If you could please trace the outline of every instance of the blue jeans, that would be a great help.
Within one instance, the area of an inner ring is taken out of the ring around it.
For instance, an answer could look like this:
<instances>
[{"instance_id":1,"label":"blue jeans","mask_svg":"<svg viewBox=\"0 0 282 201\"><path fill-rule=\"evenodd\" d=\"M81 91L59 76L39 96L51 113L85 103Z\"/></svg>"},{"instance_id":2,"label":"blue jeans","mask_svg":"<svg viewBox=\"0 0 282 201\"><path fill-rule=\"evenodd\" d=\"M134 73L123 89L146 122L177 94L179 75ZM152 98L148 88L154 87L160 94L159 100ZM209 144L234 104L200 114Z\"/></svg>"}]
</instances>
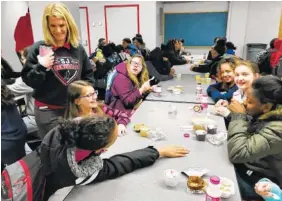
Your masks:
<instances>
[{"instance_id":1,"label":"blue jeans","mask_svg":"<svg viewBox=\"0 0 282 201\"><path fill-rule=\"evenodd\" d=\"M258 195L255 191L254 189L254 185L250 184L246 181L242 179L238 173L236 172L237 179L241 196L243 199L252 200L261 200L263 201L263 198Z\"/></svg>"}]
</instances>

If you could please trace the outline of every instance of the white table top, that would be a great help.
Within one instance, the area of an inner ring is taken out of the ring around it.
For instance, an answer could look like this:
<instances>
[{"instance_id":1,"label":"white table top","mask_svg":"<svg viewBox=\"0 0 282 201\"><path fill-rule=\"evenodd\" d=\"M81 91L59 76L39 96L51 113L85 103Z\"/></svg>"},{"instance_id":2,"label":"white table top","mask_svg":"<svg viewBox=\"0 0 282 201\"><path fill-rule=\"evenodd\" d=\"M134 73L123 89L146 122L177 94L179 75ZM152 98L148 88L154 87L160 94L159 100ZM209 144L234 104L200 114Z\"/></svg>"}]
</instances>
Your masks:
<instances>
[{"instance_id":1,"label":"white table top","mask_svg":"<svg viewBox=\"0 0 282 201\"><path fill-rule=\"evenodd\" d=\"M229 162L226 143L220 146L214 146L207 142L202 142L196 141L194 136L187 138L183 138L184 131L179 127L191 124L191 117L195 114L189 109L193 104L173 103L177 108L178 112L176 119L169 119L167 109L170 103L164 102L153 102L145 101L138 109L132 118L132 121L128 127L128 135L118 138L116 142L103 157L108 157L115 154L143 148L149 145L154 145L157 147L165 145L182 145L190 150L190 154L186 157L181 158L163 159L158 160L155 164L147 168L141 169L119 178L102 182L97 184L80 187L75 188L65 200L70 201L99 200L97 201L147 201L200 201L205 200L204 195L197 195L188 193L186 185L187 178L181 175L179 185L174 188L168 188L164 183L163 178L164 170L169 169L174 169L181 172L191 167L197 167L208 168L211 172L207 175L214 175L226 177L230 179L235 183L237 193L228 199L230 201L236 201L241 200L238 188L234 169L233 165ZM143 123L152 128L158 127L163 129L168 137L165 141L152 142L151 140L142 137L133 131L133 125L137 123ZM216 116L210 117L218 123L219 129L224 129L225 127L223 118Z\"/></svg>"},{"instance_id":2,"label":"white table top","mask_svg":"<svg viewBox=\"0 0 282 201\"><path fill-rule=\"evenodd\" d=\"M163 101L170 102L191 103L196 103L200 102L196 100L196 86L195 75L182 75L180 81L176 78L175 78L171 80L160 82L159 84L162 88L162 92L160 97L156 96L156 94L152 92L147 96L146 100L153 101ZM181 95L174 95L172 92L167 90L169 86L178 86L176 85L181 85L184 89ZM206 93L206 90L208 86L206 84L202 86L203 92L204 93ZM214 104L214 102L209 96L208 100L208 104Z\"/></svg>"},{"instance_id":3,"label":"white table top","mask_svg":"<svg viewBox=\"0 0 282 201\"><path fill-rule=\"evenodd\" d=\"M175 69L175 73L178 74L186 74L193 75L202 74L202 73L191 71L190 68L192 64L186 64L182 65L176 65L172 67ZM186 57L190 60L192 59L195 63L199 62L199 60L203 60L203 55L192 55L188 56L183 56Z\"/></svg>"},{"instance_id":4,"label":"white table top","mask_svg":"<svg viewBox=\"0 0 282 201\"><path fill-rule=\"evenodd\" d=\"M191 64L186 64L182 65L176 65L172 67L175 69L175 74L180 74L185 75L183 74L194 75L202 74L204 73L195 72L190 70L190 68Z\"/></svg>"}]
</instances>

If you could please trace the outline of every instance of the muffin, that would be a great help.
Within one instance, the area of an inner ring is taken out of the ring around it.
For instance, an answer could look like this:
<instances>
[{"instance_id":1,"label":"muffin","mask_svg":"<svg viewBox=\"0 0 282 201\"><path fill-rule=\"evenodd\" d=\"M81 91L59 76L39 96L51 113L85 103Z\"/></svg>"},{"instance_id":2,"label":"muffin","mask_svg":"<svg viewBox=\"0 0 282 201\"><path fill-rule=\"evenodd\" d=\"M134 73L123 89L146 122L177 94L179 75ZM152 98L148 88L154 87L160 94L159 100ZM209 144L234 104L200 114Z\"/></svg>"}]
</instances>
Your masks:
<instances>
[{"instance_id":1,"label":"muffin","mask_svg":"<svg viewBox=\"0 0 282 201\"><path fill-rule=\"evenodd\" d=\"M205 186L205 182L201 177L197 176L189 176L187 183L188 188L192 190L203 190Z\"/></svg>"}]
</instances>

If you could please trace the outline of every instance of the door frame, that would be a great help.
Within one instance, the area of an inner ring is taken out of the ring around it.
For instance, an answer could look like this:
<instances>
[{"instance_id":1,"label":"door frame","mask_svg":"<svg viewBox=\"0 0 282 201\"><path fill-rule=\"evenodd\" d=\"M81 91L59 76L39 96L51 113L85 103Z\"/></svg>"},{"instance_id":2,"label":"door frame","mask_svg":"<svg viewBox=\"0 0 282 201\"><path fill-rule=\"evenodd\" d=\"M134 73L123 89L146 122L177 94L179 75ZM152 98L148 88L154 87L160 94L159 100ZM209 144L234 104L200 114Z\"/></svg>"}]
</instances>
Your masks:
<instances>
[{"instance_id":1,"label":"door frame","mask_svg":"<svg viewBox=\"0 0 282 201\"><path fill-rule=\"evenodd\" d=\"M91 54L91 44L90 35L89 18L88 7L86 6L81 6L83 7L79 7L79 9L85 9L86 19L87 36L88 42L89 54Z\"/></svg>"},{"instance_id":2,"label":"door frame","mask_svg":"<svg viewBox=\"0 0 282 201\"><path fill-rule=\"evenodd\" d=\"M105 33L106 37L105 38L108 43L108 35L107 18L107 8L112 8L129 7L136 7L137 11L137 33L140 33L140 17L139 4L118 4L120 5L116 4L118 5L106 5L104 6L104 10L105 26Z\"/></svg>"}]
</instances>

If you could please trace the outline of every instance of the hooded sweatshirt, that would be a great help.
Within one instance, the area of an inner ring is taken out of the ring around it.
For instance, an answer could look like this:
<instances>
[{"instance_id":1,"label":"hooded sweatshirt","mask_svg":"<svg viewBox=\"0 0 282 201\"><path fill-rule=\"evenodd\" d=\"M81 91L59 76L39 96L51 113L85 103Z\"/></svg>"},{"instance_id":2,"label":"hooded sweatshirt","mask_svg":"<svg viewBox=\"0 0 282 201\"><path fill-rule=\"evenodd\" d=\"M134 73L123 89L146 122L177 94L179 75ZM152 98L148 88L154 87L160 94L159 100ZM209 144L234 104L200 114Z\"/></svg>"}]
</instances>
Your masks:
<instances>
[{"instance_id":1,"label":"hooded sweatshirt","mask_svg":"<svg viewBox=\"0 0 282 201\"><path fill-rule=\"evenodd\" d=\"M76 49L70 45L66 45L63 47L57 48L53 48L55 60L51 70L49 71L44 67L39 64L37 57L41 45L45 45L44 41L39 41L32 46L29 51L26 62L22 71L22 78L25 83L29 86L34 89L33 97L35 98L35 106L39 102L45 104L43 105L59 106L63 108L66 104L67 90L69 84L76 80L86 80L93 84L94 84L94 77L92 67L87 55L82 45L79 45Z\"/></svg>"},{"instance_id":2,"label":"hooded sweatshirt","mask_svg":"<svg viewBox=\"0 0 282 201\"><path fill-rule=\"evenodd\" d=\"M77 148L62 141L62 137L58 127L56 127L46 135L42 142L40 154L46 179L46 186L43 201L47 201L49 197L59 189L69 186L78 185L85 185L119 177L138 169L152 165L159 157L159 153L154 147L149 147L134 151L113 156L107 159L103 159L98 155L93 153L84 160L77 162L75 158Z\"/></svg>"},{"instance_id":3,"label":"hooded sweatshirt","mask_svg":"<svg viewBox=\"0 0 282 201\"><path fill-rule=\"evenodd\" d=\"M270 58L270 64L272 68L276 68L276 67L278 64L280 57L282 57L282 39L277 39L274 44L274 49L276 50L272 52Z\"/></svg>"},{"instance_id":4,"label":"hooded sweatshirt","mask_svg":"<svg viewBox=\"0 0 282 201\"><path fill-rule=\"evenodd\" d=\"M228 130L228 150L230 161L234 163L237 171L244 180L254 184L258 181L257 178L267 177L280 186L282 186L282 114L282 105L278 105L269 112L259 116L253 117L252 121L248 122L246 114L231 113L231 121Z\"/></svg>"},{"instance_id":5,"label":"hooded sweatshirt","mask_svg":"<svg viewBox=\"0 0 282 201\"><path fill-rule=\"evenodd\" d=\"M109 105L111 108L120 110L125 112L130 116L131 116L135 106L138 103L142 100L143 96L130 78L129 78L126 66L126 63L121 63L115 67L118 74L116 76L113 81L111 89L112 95L113 96L112 101Z\"/></svg>"}]
</instances>

